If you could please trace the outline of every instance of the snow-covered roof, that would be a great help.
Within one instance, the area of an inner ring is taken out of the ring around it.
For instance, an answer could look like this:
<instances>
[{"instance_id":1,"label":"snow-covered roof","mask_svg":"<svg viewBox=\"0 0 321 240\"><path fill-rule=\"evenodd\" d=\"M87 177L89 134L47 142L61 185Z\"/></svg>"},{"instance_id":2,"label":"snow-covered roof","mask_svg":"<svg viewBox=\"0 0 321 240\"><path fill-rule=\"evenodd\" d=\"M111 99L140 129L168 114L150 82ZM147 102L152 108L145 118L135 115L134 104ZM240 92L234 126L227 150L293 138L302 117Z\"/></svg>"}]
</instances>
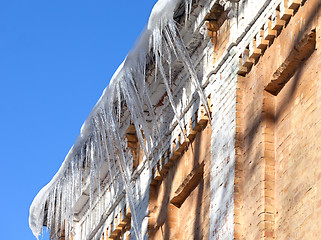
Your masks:
<instances>
[{"instance_id":1,"label":"snow-covered roof","mask_svg":"<svg viewBox=\"0 0 321 240\"><path fill-rule=\"evenodd\" d=\"M181 4L185 4L185 13L187 17L192 5L192 0L159 0L152 10L148 23L132 49L114 74L109 84L86 120L74 145L70 150L60 168L53 178L36 196L30 208L29 225L34 235L38 237L41 233L44 222L57 231L61 224L62 220L66 220L64 225L67 232L71 227L68 221L72 218L75 202L81 191L76 187L82 182L82 169L85 164L89 164L91 169L90 175L93 180L103 161L111 161L110 158L118 159L120 169L127 192L130 194L131 190L129 186L130 173L126 170L126 159L130 156L123 150L124 146L119 132L122 107L121 105L124 101L137 131L138 138L147 156L153 144L152 140L155 129L150 129L148 122L155 117L147 87L145 83L145 75L148 59L151 53L155 62L155 67L166 88L170 103L174 105L169 84L168 73L163 62L170 66L172 54L181 58L185 67L190 74L201 100L206 105L206 101L204 97L196 75L174 20L175 12ZM174 115L180 125L178 114L173 106ZM142 136L138 130L143 130L145 136ZM146 110L151 119L146 119ZM110 174L112 174L111 168L108 164ZM48 220L43 220L46 214ZM138 240L140 234L136 232Z\"/></svg>"}]
</instances>

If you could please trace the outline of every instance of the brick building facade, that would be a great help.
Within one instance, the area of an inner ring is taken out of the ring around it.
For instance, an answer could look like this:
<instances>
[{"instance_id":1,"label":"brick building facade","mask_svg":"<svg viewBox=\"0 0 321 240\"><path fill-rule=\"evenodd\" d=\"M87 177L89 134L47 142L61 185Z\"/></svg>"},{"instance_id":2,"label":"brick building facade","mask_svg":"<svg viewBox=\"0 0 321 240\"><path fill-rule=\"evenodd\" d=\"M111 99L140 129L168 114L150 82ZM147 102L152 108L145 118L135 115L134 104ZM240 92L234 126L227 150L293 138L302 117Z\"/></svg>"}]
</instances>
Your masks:
<instances>
[{"instance_id":1,"label":"brick building facade","mask_svg":"<svg viewBox=\"0 0 321 240\"><path fill-rule=\"evenodd\" d=\"M71 238L75 240L92 239L218 239L319 239L321 212L321 171L318 167L321 156L321 142L318 137L321 130L321 0L262 0L216 1L201 0L192 2L189 15L180 0L175 10L174 20L185 27L179 28L179 34L186 47L206 101L202 100L193 81L193 76L178 56L169 67L171 74L170 93L166 91L166 87L159 78L161 74L155 75L157 64L151 60L146 70L146 81L157 120L157 136L147 152L142 143L148 142L146 131L138 128L126 107L122 106L120 136L125 147L131 154L131 163L126 165L130 172L130 186L133 198L129 198L128 188L120 176L123 161L120 165L106 158L92 179L88 169L94 166L85 161L77 166L82 169L80 194L72 200L72 213L64 216L72 225L67 225L57 218L57 203L61 209L62 199L57 197L57 187L54 194L46 196L44 202L44 215L42 225L52 226L51 237L55 239ZM105 133L94 133L99 142L104 142ZM98 148L92 148L98 150L91 155L102 155L103 151ZM71 231L66 236L66 227ZM50 203L50 196L55 200ZM183 22L187 14L188 20ZM109 176L113 172L113 178Z\"/></svg>"}]
</instances>

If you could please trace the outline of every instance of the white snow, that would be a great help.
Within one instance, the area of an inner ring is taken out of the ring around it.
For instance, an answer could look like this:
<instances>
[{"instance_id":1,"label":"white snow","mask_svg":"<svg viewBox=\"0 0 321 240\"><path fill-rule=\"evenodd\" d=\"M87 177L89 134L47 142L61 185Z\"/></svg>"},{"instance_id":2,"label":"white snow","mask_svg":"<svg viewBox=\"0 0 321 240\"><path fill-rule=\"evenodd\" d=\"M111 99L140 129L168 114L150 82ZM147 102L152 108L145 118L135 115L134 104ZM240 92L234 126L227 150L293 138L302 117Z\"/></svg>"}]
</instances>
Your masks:
<instances>
[{"instance_id":1,"label":"white snow","mask_svg":"<svg viewBox=\"0 0 321 240\"><path fill-rule=\"evenodd\" d=\"M155 80L161 79L166 86L166 90L178 124L183 128L178 116L169 84L171 80L170 68L173 56L181 58L185 68L189 73L202 102L207 110L207 102L187 51L182 40L173 17L175 10L181 2L185 1L186 17L190 13L192 0L159 0L154 7L146 27L133 48L113 76L108 87L104 91L102 95L82 127L78 138L66 157L58 172L53 178L36 196L30 208L29 224L33 233L37 238L41 233L44 221L45 211L47 212L47 224L52 237L65 221L66 240L70 237L73 217L73 209L77 200L82 193L83 178L87 174L85 165L90 167L89 173L90 185L90 209L92 210L94 190L100 191L100 181L99 170L103 163L107 160L110 179L115 175L111 166L115 163L120 171L126 190L126 194L132 213L133 228L137 239L142 239L137 223L132 190L130 179L129 163L132 157L120 133L122 104L125 102L132 121L135 126L140 145L148 157L153 146L153 133L157 133L157 129L150 129L150 125L158 126L156 124L148 124L146 113L155 121L156 117L154 113L150 95L145 80L145 72L149 55L154 56L155 60L156 72L160 76L155 76ZM165 69L169 69L167 73Z\"/></svg>"}]
</instances>

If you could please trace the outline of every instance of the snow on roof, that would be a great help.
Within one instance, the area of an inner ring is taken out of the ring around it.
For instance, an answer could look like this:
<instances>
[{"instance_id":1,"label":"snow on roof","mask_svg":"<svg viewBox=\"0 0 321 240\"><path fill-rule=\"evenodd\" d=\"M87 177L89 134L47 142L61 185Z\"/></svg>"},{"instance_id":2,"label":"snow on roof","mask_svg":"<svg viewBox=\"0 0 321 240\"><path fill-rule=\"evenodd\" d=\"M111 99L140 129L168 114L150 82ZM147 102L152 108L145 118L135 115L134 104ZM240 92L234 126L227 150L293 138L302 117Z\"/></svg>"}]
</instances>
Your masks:
<instances>
[{"instance_id":1,"label":"snow on roof","mask_svg":"<svg viewBox=\"0 0 321 240\"><path fill-rule=\"evenodd\" d=\"M66 191L70 194L78 189L58 185L67 180L74 184L78 183L76 177L66 178L66 174L69 170L73 174L79 170L74 166L82 166L78 162L85 158L95 161L87 152L102 151L98 148L89 144L93 135L96 136L95 140L97 141L96 131L99 124L108 123L107 134L110 142L100 144L105 144L107 156L121 152L113 149L112 145L116 144L121 145L117 130L116 115L114 111L115 98L120 103L120 91L124 96L136 128L142 128L147 140L145 152L149 149L148 135L149 129L146 128L145 119L143 114L142 106L150 105L150 99L138 92L132 85L137 85L138 77L144 77L147 56L151 51L155 55L156 63L156 67L160 73L167 88L166 90L172 105L171 95L161 61L166 54L163 50L165 44L169 55L173 52L184 60L186 67L190 73L192 78L194 77L196 87L202 101L202 92L197 82L197 78L184 49L184 44L180 42L180 38L176 36L178 31L176 27L173 19L175 11L181 3L185 3L186 14L190 11L192 0L159 0L153 8L147 25L130 52L114 74L110 82L83 125L79 135L74 145L70 150L60 168L51 181L37 194L30 207L29 224L34 235L38 237L41 233L44 222L55 227L56 232L58 228L57 223L62 220L68 218L71 213L74 199L66 199L61 195L66 195ZM128 173L123 169L124 159L123 153L122 156L116 156L121 163L120 166L128 194L131 190L128 184ZM61 200L61 215L59 220L57 214L52 213L57 207L54 203ZM145 144L142 136L138 136L144 146ZM86 144L84 157L81 152ZM71 227L65 222L66 231ZM48 220L44 220L46 210ZM138 239L140 239L139 233L135 231ZM93 162L93 166L100 165ZM96 118L99 113L101 118ZM132 100L133 95L137 97ZM133 216L135 219L135 214L133 211ZM53 221L49 218L55 218ZM65 206L67 203L70 207ZM135 80L135 84L131 83Z\"/></svg>"}]
</instances>

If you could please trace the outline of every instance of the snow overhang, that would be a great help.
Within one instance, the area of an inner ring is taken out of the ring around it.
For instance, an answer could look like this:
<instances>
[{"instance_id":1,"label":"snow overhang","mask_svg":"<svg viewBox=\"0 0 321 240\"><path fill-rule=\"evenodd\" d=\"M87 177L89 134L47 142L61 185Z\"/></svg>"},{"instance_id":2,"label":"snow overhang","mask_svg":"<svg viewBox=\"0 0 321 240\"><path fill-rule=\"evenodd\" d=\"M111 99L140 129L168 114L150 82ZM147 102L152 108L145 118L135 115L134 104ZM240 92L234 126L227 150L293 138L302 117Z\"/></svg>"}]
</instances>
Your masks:
<instances>
[{"instance_id":1,"label":"snow overhang","mask_svg":"<svg viewBox=\"0 0 321 240\"><path fill-rule=\"evenodd\" d=\"M57 173L53 178L36 196L30 208L29 224L32 231L35 236L40 236L43 225L48 224L45 218L48 214L49 199L53 190L58 191L55 187L58 183L63 182L70 167L70 163L79 155L85 145L93 135L95 128L94 120L97 115L103 108L112 109L111 105L115 104L118 98L117 93L119 87L128 86L121 81L129 77L134 78L142 66L146 67L150 62L155 60L151 53L155 53L155 48L158 43L156 34L162 34L165 28L168 28L168 24L173 22L173 20L182 21L181 18L186 16L185 12L191 10L192 5L192 0L159 0L155 5L151 13L148 23L132 49L114 74L109 84L96 104L81 128L80 133L75 143L68 153L65 159ZM187 27L179 29L181 35L187 47L193 44L192 38L196 31L199 38L198 32L204 21L205 16L209 10L217 1L200 0L196 4L202 4L202 11L197 12L198 16L194 16L194 21ZM88 201L90 194L86 188L87 193L82 194L77 201L78 205L73 208L79 213L82 208ZM190 41L188 44L186 38ZM106 165L105 170L108 171Z\"/></svg>"}]
</instances>

